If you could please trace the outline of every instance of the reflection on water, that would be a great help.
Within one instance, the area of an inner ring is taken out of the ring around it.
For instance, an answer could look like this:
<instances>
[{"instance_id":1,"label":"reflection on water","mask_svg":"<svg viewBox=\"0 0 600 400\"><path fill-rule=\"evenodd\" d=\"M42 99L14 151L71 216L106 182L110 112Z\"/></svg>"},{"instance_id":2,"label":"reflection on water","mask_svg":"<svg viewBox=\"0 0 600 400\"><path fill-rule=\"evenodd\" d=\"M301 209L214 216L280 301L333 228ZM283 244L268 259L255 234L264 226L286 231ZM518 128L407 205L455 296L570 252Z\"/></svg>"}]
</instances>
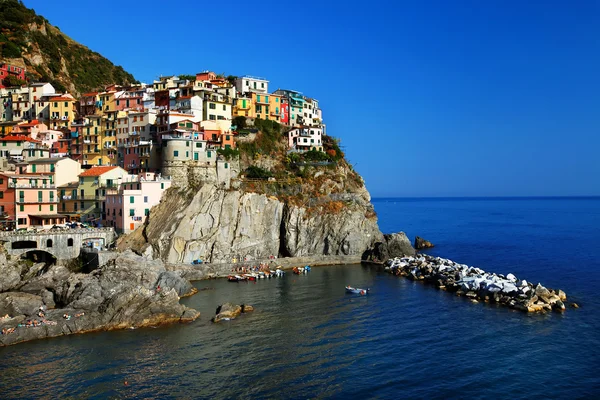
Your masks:
<instances>
[{"instance_id":1,"label":"reflection on water","mask_svg":"<svg viewBox=\"0 0 600 400\"><path fill-rule=\"evenodd\" d=\"M399 397L520 396L524 393L563 397L567 394L589 396L597 386L595 371L596 362L587 357L588 350L578 342L557 340L575 332L597 346L599 340L583 331L585 313L539 316L531 316L484 304L473 304L462 298L361 266L317 267L304 276L287 275L283 278L247 283L232 283L222 280L197 282L197 288L211 288L181 301L203 312L201 319L191 324L157 328L88 334L47 340L0 349L0 392L3 398L45 397L98 398L114 397L191 398L285 397L290 398L358 396L393 398ZM214 324L209 322L218 304L225 302L254 304L256 311L229 322ZM547 368L548 363L556 364L556 360L568 365L570 375L577 374L579 385L563 385L562 369ZM345 294L344 286L348 284L372 289L371 294L363 297Z\"/></svg>"}]
</instances>

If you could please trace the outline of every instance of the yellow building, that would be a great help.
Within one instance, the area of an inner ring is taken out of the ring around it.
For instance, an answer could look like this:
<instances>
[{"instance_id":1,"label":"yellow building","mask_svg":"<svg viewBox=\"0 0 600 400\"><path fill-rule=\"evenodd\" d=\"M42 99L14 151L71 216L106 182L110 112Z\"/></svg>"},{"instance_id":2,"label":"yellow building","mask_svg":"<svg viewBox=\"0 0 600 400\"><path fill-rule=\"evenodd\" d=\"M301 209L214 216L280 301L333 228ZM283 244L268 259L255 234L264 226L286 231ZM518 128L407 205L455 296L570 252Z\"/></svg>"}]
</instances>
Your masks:
<instances>
[{"instance_id":1,"label":"yellow building","mask_svg":"<svg viewBox=\"0 0 600 400\"><path fill-rule=\"evenodd\" d=\"M269 105L269 114L268 119L273 121L280 122L281 112L281 95L270 94L268 95Z\"/></svg>"},{"instance_id":2,"label":"yellow building","mask_svg":"<svg viewBox=\"0 0 600 400\"><path fill-rule=\"evenodd\" d=\"M232 115L233 119L238 116L242 116L251 118L255 118L254 108L254 104L252 98L239 98L235 100Z\"/></svg>"},{"instance_id":3,"label":"yellow building","mask_svg":"<svg viewBox=\"0 0 600 400\"><path fill-rule=\"evenodd\" d=\"M87 122L82 130L83 146L82 153L83 151L83 165L108 165L108 156L104 154L102 147L104 134L104 120L102 115L91 115L87 117Z\"/></svg>"},{"instance_id":4,"label":"yellow building","mask_svg":"<svg viewBox=\"0 0 600 400\"><path fill-rule=\"evenodd\" d=\"M62 95L62 96L50 98L49 103L50 123L48 124L50 128L55 130L64 127L69 128L75 117L75 99L69 95Z\"/></svg>"},{"instance_id":5,"label":"yellow building","mask_svg":"<svg viewBox=\"0 0 600 400\"><path fill-rule=\"evenodd\" d=\"M98 95L99 99L100 99L101 109L102 112L111 112L116 110L115 95L116 91L110 91L108 92L103 92Z\"/></svg>"},{"instance_id":6,"label":"yellow building","mask_svg":"<svg viewBox=\"0 0 600 400\"><path fill-rule=\"evenodd\" d=\"M269 96L271 95L265 94L259 94L252 92L251 97L254 104L254 118L269 119L270 106L269 101Z\"/></svg>"}]
</instances>

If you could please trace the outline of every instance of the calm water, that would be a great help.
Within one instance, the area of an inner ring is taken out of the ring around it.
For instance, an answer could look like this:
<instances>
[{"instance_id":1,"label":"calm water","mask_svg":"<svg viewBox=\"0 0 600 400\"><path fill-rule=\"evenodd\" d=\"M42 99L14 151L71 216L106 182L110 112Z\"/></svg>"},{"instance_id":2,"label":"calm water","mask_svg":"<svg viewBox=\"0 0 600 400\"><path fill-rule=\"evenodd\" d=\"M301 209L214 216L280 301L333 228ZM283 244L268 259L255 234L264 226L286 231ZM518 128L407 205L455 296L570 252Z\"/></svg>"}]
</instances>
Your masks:
<instances>
[{"instance_id":1,"label":"calm water","mask_svg":"<svg viewBox=\"0 0 600 400\"><path fill-rule=\"evenodd\" d=\"M188 325L73 336L0 348L0 398L135 398L314 398L468 398L587 398L600 396L600 303L597 293L600 283L600 199L454 200L435 199L382 199L374 201L383 232L405 230L410 236L421 235L437 245L433 253L498 272L513 272L519 277L561 288L583 307L562 314L529 315L484 304L474 304L436 289L356 265L316 268L308 275L249 283L231 283L221 280L196 283L199 288L210 288L184 301L204 313L200 320ZM209 321L217 304L227 301L253 304L257 310L234 321L213 325ZM364 298L344 294L345 284L371 288L373 293Z\"/></svg>"}]
</instances>

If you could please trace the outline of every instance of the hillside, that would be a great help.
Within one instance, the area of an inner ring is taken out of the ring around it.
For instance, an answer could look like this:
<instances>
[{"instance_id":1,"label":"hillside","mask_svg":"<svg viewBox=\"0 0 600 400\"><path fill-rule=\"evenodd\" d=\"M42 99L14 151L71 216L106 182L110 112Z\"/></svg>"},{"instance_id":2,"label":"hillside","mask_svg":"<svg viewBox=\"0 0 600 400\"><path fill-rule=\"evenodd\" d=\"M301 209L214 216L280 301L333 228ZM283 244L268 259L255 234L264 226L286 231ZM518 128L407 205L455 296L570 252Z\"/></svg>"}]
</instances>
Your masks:
<instances>
[{"instance_id":1,"label":"hillside","mask_svg":"<svg viewBox=\"0 0 600 400\"><path fill-rule=\"evenodd\" d=\"M33 9L27 9L20 0L0 0L0 60L16 66L25 67L31 82L42 81L52 83L58 91L68 91L75 95L90 91L112 83L125 84L135 82L135 78L120 66L116 66L103 56L74 41L48 22L44 17L37 15Z\"/></svg>"}]
</instances>

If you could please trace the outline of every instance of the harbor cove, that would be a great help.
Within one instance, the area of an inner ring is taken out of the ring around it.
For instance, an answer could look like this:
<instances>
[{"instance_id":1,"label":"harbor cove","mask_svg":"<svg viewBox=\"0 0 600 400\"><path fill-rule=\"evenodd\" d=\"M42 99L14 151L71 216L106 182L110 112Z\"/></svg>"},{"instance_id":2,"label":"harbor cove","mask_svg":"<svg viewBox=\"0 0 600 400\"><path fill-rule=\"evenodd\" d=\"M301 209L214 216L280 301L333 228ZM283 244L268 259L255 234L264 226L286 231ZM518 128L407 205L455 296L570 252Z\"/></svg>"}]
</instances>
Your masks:
<instances>
[{"instance_id":1,"label":"harbor cove","mask_svg":"<svg viewBox=\"0 0 600 400\"><path fill-rule=\"evenodd\" d=\"M231 0L223 10L188 0L171 4L154 0L139 3L113 0L95 3L0 0L0 399L47 399L593 399L600 398L600 198L599 73L600 7L587 3L545 2L376 2L372 4L305 2L298 6Z\"/></svg>"},{"instance_id":2,"label":"harbor cove","mask_svg":"<svg viewBox=\"0 0 600 400\"><path fill-rule=\"evenodd\" d=\"M315 267L307 274L295 275L289 269L284 277L232 283L223 278L193 282L199 293L180 301L186 306L198 310L202 316L193 323L61 337L2 348L1 387L8 398L38 397L50 390L60 397L186 397L192 390L199 397L280 397L283 392L289 398L356 396L377 397L523 397L532 395L555 397L593 397L600 385L597 374L600 316L595 289L600 282L597 254L591 253L600 215L600 199L510 199L502 200L462 199L376 199L373 204L389 229L401 223L434 239L435 246L427 255L447 254L455 260L482 260L478 267L499 273L513 273L520 279L539 280L549 287L562 288L580 308L558 313L525 313L491 302L478 301L389 273L385 268L356 264ZM210 322L217 306L227 302L253 305L254 311L217 324ZM366 296L345 294L346 284L371 289ZM574 264L562 262L568 252ZM495 227L491 233L480 221ZM507 240L498 241L496 231Z\"/></svg>"}]
</instances>

